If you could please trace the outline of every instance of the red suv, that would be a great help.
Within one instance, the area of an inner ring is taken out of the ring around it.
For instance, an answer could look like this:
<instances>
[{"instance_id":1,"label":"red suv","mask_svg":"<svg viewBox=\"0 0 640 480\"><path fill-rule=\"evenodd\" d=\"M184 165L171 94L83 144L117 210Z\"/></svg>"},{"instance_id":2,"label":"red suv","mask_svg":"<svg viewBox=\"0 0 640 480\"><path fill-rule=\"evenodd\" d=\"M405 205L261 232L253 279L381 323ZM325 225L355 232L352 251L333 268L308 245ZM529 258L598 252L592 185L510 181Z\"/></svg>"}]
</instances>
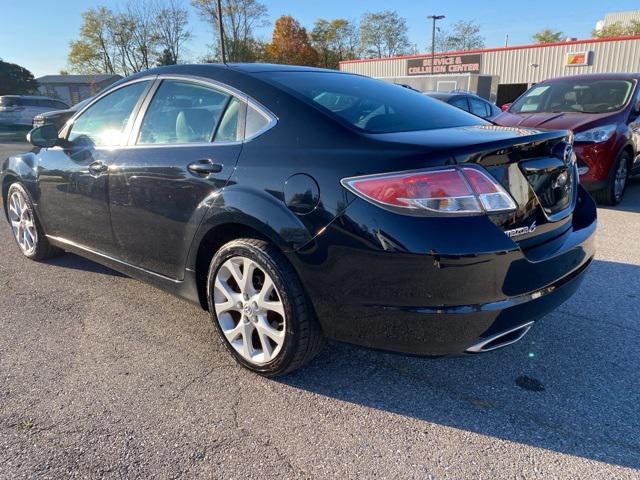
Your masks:
<instances>
[{"instance_id":1,"label":"red suv","mask_svg":"<svg viewBox=\"0 0 640 480\"><path fill-rule=\"evenodd\" d=\"M628 178L631 174L640 173L640 78L640 74L591 74L557 78L536 84L511 104L507 110L493 120L498 125L572 130L574 134L574 149L577 156L581 183L589 190L598 202L613 205L619 203L623 196Z\"/></svg>"}]
</instances>

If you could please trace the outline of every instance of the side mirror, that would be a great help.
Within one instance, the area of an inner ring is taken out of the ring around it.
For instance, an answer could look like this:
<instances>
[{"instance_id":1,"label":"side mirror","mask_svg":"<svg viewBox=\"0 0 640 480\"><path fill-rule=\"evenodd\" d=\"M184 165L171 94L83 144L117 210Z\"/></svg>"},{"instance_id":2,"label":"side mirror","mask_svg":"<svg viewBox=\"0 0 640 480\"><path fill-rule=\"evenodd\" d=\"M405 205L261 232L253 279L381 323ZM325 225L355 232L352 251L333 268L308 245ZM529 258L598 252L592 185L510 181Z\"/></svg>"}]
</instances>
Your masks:
<instances>
[{"instance_id":1,"label":"side mirror","mask_svg":"<svg viewBox=\"0 0 640 480\"><path fill-rule=\"evenodd\" d=\"M500 108L503 112L508 110L509 108L512 104L513 103L505 103L507 104L503 104Z\"/></svg>"},{"instance_id":2,"label":"side mirror","mask_svg":"<svg viewBox=\"0 0 640 480\"><path fill-rule=\"evenodd\" d=\"M27 135L27 141L36 147L47 148L55 146L59 140L57 127L53 125L48 124L32 129Z\"/></svg>"}]
</instances>

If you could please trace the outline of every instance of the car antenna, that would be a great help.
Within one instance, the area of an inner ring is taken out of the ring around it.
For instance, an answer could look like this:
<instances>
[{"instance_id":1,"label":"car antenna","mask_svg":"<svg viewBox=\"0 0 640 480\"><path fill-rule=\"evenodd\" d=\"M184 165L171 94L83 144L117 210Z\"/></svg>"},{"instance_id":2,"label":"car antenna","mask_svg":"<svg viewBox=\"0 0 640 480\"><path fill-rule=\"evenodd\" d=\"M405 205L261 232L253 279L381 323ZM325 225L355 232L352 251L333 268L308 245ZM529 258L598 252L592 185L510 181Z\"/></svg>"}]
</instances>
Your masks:
<instances>
[{"instance_id":1,"label":"car antenna","mask_svg":"<svg viewBox=\"0 0 640 480\"><path fill-rule=\"evenodd\" d=\"M227 64L226 59L225 43L224 38L224 33L222 15L222 11L221 0L217 0L217 17L219 30L220 44L220 49L222 62L225 66Z\"/></svg>"}]
</instances>

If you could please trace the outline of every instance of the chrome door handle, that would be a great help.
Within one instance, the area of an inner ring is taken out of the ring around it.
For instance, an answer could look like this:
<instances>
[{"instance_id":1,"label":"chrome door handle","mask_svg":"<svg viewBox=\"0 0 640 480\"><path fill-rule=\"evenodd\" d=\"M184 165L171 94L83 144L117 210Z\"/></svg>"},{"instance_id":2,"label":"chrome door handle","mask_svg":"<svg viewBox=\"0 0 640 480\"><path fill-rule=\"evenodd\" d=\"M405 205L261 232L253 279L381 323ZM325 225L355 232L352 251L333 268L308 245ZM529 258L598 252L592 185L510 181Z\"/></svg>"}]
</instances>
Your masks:
<instances>
[{"instance_id":1,"label":"chrome door handle","mask_svg":"<svg viewBox=\"0 0 640 480\"><path fill-rule=\"evenodd\" d=\"M88 168L89 172L93 175L98 175L107 171L109 167L101 161L96 161L92 163L88 166Z\"/></svg>"},{"instance_id":2,"label":"chrome door handle","mask_svg":"<svg viewBox=\"0 0 640 480\"><path fill-rule=\"evenodd\" d=\"M189 164L186 168L192 173L199 176L206 176L214 173L218 173L222 171L224 165L213 163L212 159L202 159Z\"/></svg>"}]
</instances>

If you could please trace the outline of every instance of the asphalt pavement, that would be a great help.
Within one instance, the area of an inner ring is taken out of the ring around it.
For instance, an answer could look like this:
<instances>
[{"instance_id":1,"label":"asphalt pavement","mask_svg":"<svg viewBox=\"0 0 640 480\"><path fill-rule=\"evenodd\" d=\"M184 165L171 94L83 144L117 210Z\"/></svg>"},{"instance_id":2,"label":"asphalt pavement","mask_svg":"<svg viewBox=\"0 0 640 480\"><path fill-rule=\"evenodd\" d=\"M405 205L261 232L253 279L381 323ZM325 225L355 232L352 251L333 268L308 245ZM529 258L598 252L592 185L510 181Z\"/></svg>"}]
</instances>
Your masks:
<instances>
[{"instance_id":1,"label":"asphalt pavement","mask_svg":"<svg viewBox=\"0 0 640 480\"><path fill-rule=\"evenodd\" d=\"M475 357L436 359L405 357L330 342L313 364L280 380L266 380L237 367L220 344L207 314L195 306L70 253L45 263L30 262L21 256L3 219L0 224L0 478L431 478L438 479L555 478L640 478L640 189L640 179L634 179L622 206L599 209L598 256L578 293L558 310L540 321L521 342L507 348ZM0 144L0 158L25 146Z\"/></svg>"}]
</instances>

